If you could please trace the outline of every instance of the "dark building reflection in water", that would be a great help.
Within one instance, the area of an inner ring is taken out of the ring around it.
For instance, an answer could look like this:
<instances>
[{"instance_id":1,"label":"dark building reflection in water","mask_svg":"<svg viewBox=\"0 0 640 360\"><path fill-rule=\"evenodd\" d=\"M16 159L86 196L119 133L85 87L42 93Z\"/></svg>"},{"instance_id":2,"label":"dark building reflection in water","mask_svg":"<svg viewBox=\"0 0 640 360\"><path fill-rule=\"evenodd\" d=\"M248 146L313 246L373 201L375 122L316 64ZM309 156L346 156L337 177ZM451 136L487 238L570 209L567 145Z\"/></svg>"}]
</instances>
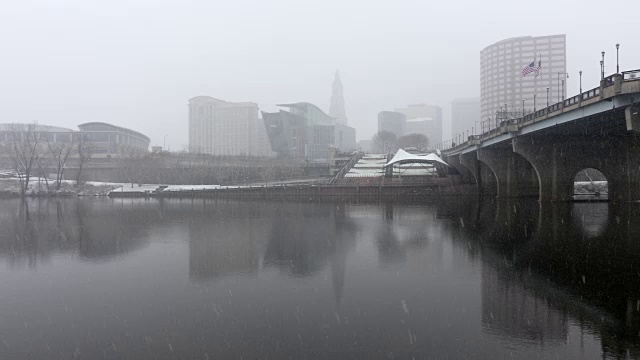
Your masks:
<instances>
[{"instance_id":1,"label":"dark building reflection in water","mask_svg":"<svg viewBox=\"0 0 640 360\"><path fill-rule=\"evenodd\" d=\"M522 201L490 200L479 203L476 211L466 211L461 203L459 212L445 206L442 211L463 214L461 221L474 226L459 227L460 241L470 245L470 254L482 256L482 324L487 332L523 342L546 344L567 342L569 322L577 322L582 332L597 334L602 340L602 350L605 357L640 357L639 335L640 331L640 256L640 208L635 204L621 203L542 203Z\"/></svg>"},{"instance_id":2,"label":"dark building reflection in water","mask_svg":"<svg viewBox=\"0 0 640 360\"><path fill-rule=\"evenodd\" d=\"M138 225L148 221L149 213L136 211L130 208L122 208L110 201L72 199L74 200L54 199L6 199L0 201L0 228L3 236L0 237L0 257L5 257L12 266L22 266L37 267L39 262L46 262L51 256L61 253L77 253L82 259L97 261L120 256L143 247L147 242L145 229Z\"/></svg>"},{"instance_id":3,"label":"dark building reflection in water","mask_svg":"<svg viewBox=\"0 0 640 360\"><path fill-rule=\"evenodd\" d=\"M538 342L546 344L557 342L565 342L567 337L567 317L557 309L549 306L547 299L522 285L523 277L498 258L492 260L493 266L484 263L482 269L482 319L483 327L489 332L503 336ZM488 258L485 253L484 258Z\"/></svg>"},{"instance_id":4,"label":"dark building reflection in water","mask_svg":"<svg viewBox=\"0 0 640 360\"><path fill-rule=\"evenodd\" d=\"M439 224L434 218L436 213L431 209L420 206L399 206L392 203L385 203L383 210L383 218L377 225L376 237L379 261L382 267L386 267L406 262L408 253L422 249L441 236ZM443 241L438 241L434 243L438 248L428 253L431 264L442 261L442 251Z\"/></svg>"},{"instance_id":5,"label":"dark building reflection in water","mask_svg":"<svg viewBox=\"0 0 640 360\"><path fill-rule=\"evenodd\" d=\"M77 350L86 358L161 358L169 353L182 358L288 358L405 358L556 358L640 358L640 275L640 204L554 204L523 201L481 201L461 197L425 204L341 204L287 203L192 199L151 200L119 199L14 200L0 200L0 277L5 287L0 298L0 355L9 350L10 358L71 358Z\"/></svg>"},{"instance_id":6,"label":"dark building reflection in water","mask_svg":"<svg viewBox=\"0 0 640 360\"><path fill-rule=\"evenodd\" d=\"M257 248L260 237L269 231L269 224L254 218L242 221L236 216L238 212L228 211L229 207L220 208L216 207L209 207L207 212L189 222L189 266L191 279L198 280L221 277L225 275L240 274L256 274L259 268L259 253Z\"/></svg>"},{"instance_id":7,"label":"dark building reflection in water","mask_svg":"<svg viewBox=\"0 0 640 360\"><path fill-rule=\"evenodd\" d=\"M345 206L341 204L293 204L261 203L250 205L241 202L222 202L216 206L212 204L203 205L205 210L189 223L189 259L190 277L195 280L212 279L226 275L255 274L262 268L279 270L294 277L304 277L312 275L330 265L331 277L336 302L339 303L344 288L347 254L354 246L356 228L345 213ZM246 212L247 206L251 206L256 215Z\"/></svg>"}]
</instances>

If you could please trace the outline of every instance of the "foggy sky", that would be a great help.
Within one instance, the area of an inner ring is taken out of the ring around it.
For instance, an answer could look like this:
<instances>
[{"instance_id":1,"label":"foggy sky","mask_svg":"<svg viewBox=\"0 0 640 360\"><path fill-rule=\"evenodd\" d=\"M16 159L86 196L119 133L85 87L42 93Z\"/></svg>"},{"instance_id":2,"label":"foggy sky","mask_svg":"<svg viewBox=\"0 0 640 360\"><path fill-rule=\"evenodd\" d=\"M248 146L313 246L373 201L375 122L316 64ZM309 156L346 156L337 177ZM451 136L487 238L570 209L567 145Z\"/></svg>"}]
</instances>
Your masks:
<instances>
[{"instance_id":1,"label":"foggy sky","mask_svg":"<svg viewBox=\"0 0 640 360\"><path fill-rule=\"evenodd\" d=\"M266 110L274 110L274 104L301 101L312 102L328 112L334 71L340 68L350 126L356 127L358 140L372 137L377 128L377 113L414 103L430 103L442 106L446 122L450 119L450 103L453 98L479 96L479 53L482 48L505 38L530 35L567 34L568 96L578 93L578 70L583 70L583 90L598 86L600 51L606 50L606 73L615 73L615 42L621 43L621 70L640 68L636 1L601 2L589 1L431 1L261 0L193 1L130 0L93 1L89 0L17 1L3 0L0 15L0 122L31 122L75 128L80 122L102 121L128 127L151 136L151 143L162 145L164 135L173 151L187 145L187 99L201 94L230 101L254 101ZM445 139L450 127L445 124Z\"/></svg>"}]
</instances>

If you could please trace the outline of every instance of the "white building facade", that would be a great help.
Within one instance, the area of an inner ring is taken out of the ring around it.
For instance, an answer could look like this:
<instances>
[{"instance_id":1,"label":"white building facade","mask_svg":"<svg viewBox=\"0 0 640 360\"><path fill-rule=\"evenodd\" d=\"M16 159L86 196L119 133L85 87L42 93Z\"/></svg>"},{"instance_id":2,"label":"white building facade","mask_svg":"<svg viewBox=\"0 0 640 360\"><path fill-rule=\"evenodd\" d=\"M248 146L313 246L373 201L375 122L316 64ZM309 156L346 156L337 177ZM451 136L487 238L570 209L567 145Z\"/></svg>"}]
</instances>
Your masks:
<instances>
[{"instance_id":1,"label":"white building facade","mask_svg":"<svg viewBox=\"0 0 640 360\"><path fill-rule=\"evenodd\" d=\"M233 103L206 96L198 96L189 100L189 152L222 156L272 156L273 154L269 148L264 124L258 117L259 108L257 104L250 102Z\"/></svg>"},{"instance_id":2,"label":"white building facade","mask_svg":"<svg viewBox=\"0 0 640 360\"><path fill-rule=\"evenodd\" d=\"M512 38L501 41L484 48L480 54L481 86L481 116L484 130L496 127L496 116L500 119L519 117L523 112L528 113L543 108L547 105L547 88L549 105L560 101L566 97L566 83L567 79L566 64L566 35L555 35L535 37L529 36ZM537 76L535 71L523 76L523 68L533 62L535 67L540 67Z\"/></svg>"}]
</instances>

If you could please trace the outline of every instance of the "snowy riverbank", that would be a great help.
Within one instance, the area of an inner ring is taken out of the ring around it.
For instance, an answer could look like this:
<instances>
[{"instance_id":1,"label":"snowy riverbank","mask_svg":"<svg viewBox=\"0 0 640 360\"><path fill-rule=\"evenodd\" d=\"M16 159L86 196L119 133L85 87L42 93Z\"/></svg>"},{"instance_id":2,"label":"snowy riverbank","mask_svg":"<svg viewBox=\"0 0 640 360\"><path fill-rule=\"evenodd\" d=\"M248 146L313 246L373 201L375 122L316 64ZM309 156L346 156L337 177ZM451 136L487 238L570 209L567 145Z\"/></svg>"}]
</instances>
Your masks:
<instances>
[{"instance_id":1,"label":"snowy riverbank","mask_svg":"<svg viewBox=\"0 0 640 360\"><path fill-rule=\"evenodd\" d=\"M87 182L78 186L73 182L63 182L59 190L56 190L52 183L49 184L49 189L47 189L46 182L37 180L29 185L26 196L35 197L42 197L46 196L51 197L88 196L106 196L112 190L122 185L118 184L93 182ZM18 181L14 179L0 179L0 197L17 197L21 196L20 185Z\"/></svg>"}]
</instances>

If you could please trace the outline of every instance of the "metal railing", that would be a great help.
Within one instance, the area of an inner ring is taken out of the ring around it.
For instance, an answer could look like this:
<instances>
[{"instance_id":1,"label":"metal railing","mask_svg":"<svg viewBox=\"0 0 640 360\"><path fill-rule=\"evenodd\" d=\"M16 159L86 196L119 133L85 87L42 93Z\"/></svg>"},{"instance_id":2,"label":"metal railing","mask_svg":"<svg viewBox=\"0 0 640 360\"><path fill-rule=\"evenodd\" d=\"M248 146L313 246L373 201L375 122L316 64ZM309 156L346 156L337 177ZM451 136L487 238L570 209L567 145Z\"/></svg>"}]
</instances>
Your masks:
<instances>
[{"instance_id":1,"label":"metal railing","mask_svg":"<svg viewBox=\"0 0 640 360\"><path fill-rule=\"evenodd\" d=\"M364 156L364 152L359 152L350 159L337 173L332 176L328 182L328 184L332 184L331 185L335 184L346 175L357 162Z\"/></svg>"},{"instance_id":2,"label":"metal railing","mask_svg":"<svg viewBox=\"0 0 640 360\"><path fill-rule=\"evenodd\" d=\"M586 91L557 103L549 105L549 106L517 118L494 123L495 127L486 131L481 134L469 136L467 141L443 148L444 151L454 151L469 146L470 140L479 140L488 139L503 133L504 125L518 125L526 122L535 121L539 118L546 118L551 113L564 110L564 108L578 104L583 101L600 97L600 86ZM602 80L602 87L606 88L615 84L616 79L621 75L623 81L640 81L640 69L627 71L618 74L614 74L607 77Z\"/></svg>"},{"instance_id":3,"label":"metal railing","mask_svg":"<svg viewBox=\"0 0 640 360\"><path fill-rule=\"evenodd\" d=\"M640 69L636 69L638 70L634 70L622 72L623 80L624 81L631 81L640 80Z\"/></svg>"},{"instance_id":4,"label":"metal railing","mask_svg":"<svg viewBox=\"0 0 640 360\"><path fill-rule=\"evenodd\" d=\"M615 75L618 75L616 74L608 76L603 79L604 85L603 87L606 88L615 84Z\"/></svg>"}]
</instances>

